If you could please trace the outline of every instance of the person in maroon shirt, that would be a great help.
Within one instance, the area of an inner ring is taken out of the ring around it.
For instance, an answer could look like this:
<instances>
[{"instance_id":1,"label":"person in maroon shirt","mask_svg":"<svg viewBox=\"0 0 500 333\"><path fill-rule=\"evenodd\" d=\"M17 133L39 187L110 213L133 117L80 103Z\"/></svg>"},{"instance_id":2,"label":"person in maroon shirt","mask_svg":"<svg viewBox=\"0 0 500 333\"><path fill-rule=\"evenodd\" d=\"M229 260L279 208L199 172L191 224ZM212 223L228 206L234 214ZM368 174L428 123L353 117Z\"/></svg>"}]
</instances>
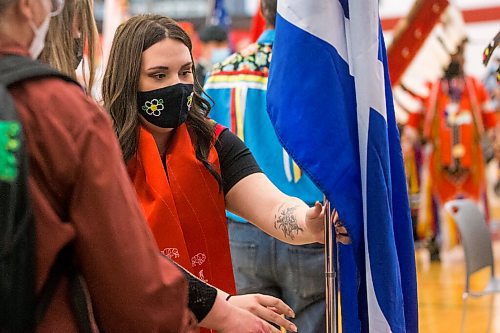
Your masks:
<instances>
[{"instance_id":1,"label":"person in maroon shirt","mask_svg":"<svg viewBox=\"0 0 500 333\"><path fill-rule=\"evenodd\" d=\"M60 250L71 242L74 246L75 259L84 285L92 331L119 332L196 332L196 323L192 314L188 309L187 284L183 273L171 263L159 255L155 244L142 215L122 161L120 149L113 132L109 118L78 86L56 78L42 78L9 86L22 125L29 154L29 187L36 230L36 289L40 291ZM43 48L44 40L50 18L61 8L63 2L56 0L0 0L0 57L9 54L37 58ZM36 332L78 332L76 319L72 307L68 281L63 275ZM219 332L268 332L269 328L261 319L226 302L217 302L207 316Z\"/></svg>"}]
</instances>

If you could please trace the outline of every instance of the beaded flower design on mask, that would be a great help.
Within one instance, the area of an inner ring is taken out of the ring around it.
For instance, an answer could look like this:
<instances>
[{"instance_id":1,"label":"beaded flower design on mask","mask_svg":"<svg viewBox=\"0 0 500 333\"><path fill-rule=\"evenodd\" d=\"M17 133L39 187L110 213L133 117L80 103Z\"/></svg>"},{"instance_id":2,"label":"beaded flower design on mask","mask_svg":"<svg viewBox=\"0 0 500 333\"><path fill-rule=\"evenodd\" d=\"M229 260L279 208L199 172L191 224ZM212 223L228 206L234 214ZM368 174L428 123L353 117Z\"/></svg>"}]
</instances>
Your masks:
<instances>
[{"instance_id":1,"label":"beaded flower design on mask","mask_svg":"<svg viewBox=\"0 0 500 333\"><path fill-rule=\"evenodd\" d=\"M148 114L149 115L157 116L157 117L161 115L161 111L165 110L164 109L164 104L163 99L153 99L150 101L146 101L144 105L142 106L142 110Z\"/></svg>"}]
</instances>

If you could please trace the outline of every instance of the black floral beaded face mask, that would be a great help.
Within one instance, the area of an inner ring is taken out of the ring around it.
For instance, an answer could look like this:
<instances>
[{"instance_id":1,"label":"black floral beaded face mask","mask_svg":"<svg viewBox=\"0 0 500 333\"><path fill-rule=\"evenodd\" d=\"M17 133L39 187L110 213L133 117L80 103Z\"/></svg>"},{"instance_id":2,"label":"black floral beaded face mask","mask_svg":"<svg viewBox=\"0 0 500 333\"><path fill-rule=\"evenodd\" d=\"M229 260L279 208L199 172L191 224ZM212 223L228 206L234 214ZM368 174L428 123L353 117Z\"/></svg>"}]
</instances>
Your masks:
<instances>
[{"instance_id":1,"label":"black floral beaded face mask","mask_svg":"<svg viewBox=\"0 0 500 333\"><path fill-rule=\"evenodd\" d=\"M139 114L143 116L145 120L154 125L163 128L176 128L185 122L192 103L193 89L193 84L184 84L181 83L150 91L142 92L138 92L137 96L138 108Z\"/></svg>"}]
</instances>

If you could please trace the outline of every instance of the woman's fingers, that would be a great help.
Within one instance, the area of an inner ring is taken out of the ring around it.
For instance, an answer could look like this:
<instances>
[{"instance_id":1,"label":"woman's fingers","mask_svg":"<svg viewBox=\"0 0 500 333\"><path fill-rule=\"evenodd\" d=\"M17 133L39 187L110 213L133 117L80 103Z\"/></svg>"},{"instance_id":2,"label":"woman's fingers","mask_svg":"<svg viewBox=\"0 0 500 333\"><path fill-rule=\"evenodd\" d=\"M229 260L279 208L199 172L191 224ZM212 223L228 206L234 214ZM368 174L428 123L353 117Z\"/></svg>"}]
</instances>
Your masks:
<instances>
[{"instance_id":1,"label":"woman's fingers","mask_svg":"<svg viewBox=\"0 0 500 333\"><path fill-rule=\"evenodd\" d=\"M285 315L290 317L294 317L295 315L292 309L285 303L281 300L277 298L272 296L259 294L255 294L254 297L255 303L249 307L249 311L255 315L269 322L276 324L276 325L285 327L288 331L297 332L297 327L291 322L286 319L281 315Z\"/></svg>"},{"instance_id":2,"label":"woman's fingers","mask_svg":"<svg viewBox=\"0 0 500 333\"><path fill-rule=\"evenodd\" d=\"M340 225L335 227L336 234L347 234L347 230L344 225Z\"/></svg>"},{"instance_id":3,"label":"woman's fingers","mask_svg":"<svg viewBox=\"0 0 500 333\"><path fill-rule=\"evenodd\" d=\"M317 201L316 202L313 207L311 207L307 210L306 217L310 219L315 219L320 218L324 216L324 210L322 205Z\"/></svg>"},{"instance_id":4,"label":"woman's fingers","mask_svg":"<svg viewBox=\"0 0 500 333\"><path fill-rule=\"evenodd\" d=\"M349 236L345 235L337 235L336 238L336 240L342 244L346 245L351 244L351 240Z\"/></svg>"},{"instance_id":5,"label":"woman's fingers","mask_svg":"<svg viewBox=\"0 0 500 333\"><path fill-rule=\"evenodd\" d=\"M281 330L280 330L268 323L266 323L268 331L268 332L273 333L281 333Z\"/></svg>"},{"instance_id":6,"label":"woman's fingers","mask_svg":"<svg viewBox=\"0 0 500 333\"><path fill-rule=\"evenodd\" d=\"M291 322L286 319L282 316L271 310L271 309L260 306L260 307L256 308L254 314L259 317L267 321L286 328L288 332L289 331L293 332L297 332L297 327Z\"/></svg>"},{"instance_id":7,"label":"woman's fingers","mask_svg":"<svg viewBox=\"0 0 500 333\"><path fill-rule=\"evenodd\" d=\"M314 207L316 211L318 214L317 218L322 218L324 217L325 209L323 205L320 202L316 201Z\"/></svg>"},{"instance_id":8,"label":"woman's fingers","mask_svg":"<svg viewBox=\"0 0 500 333\"><path fill-rule=\"evenodd\" d=\"M293 332L297 332L297 328L294 324L283 317L282 314L290 317L294 317L295 315L292 309L281 300L272 296L258 294L255 295L257 302L262 305L253 310L256 315L265 320L276 324L284 327L288 330Z\"/></svg>"},{"instance_id":9,"label":"woman's fingers","mask_svg":"<svg viewBox=\"0 0 500 333\"><path fill-rule=\"evenodd\" d=\"M341 224L338 224L335 226L336 240L339 242L346 245L351 243L351 240L349 236L346 228Z\"/></svg>"},{"instance_id":10,"label":"woman's fingers","mask_svg":"<svg viewBox=\"0 0 500 333\"><path fill-rule=\"evenodd\" d=\"M258 294L254 296L256 296L258 303L266 307L271 308L271 309L279 314L281 314L294 318L295 314L291 308L285 303L280 299L272 296L266 295Z\"/></svg>"}]
</instances>

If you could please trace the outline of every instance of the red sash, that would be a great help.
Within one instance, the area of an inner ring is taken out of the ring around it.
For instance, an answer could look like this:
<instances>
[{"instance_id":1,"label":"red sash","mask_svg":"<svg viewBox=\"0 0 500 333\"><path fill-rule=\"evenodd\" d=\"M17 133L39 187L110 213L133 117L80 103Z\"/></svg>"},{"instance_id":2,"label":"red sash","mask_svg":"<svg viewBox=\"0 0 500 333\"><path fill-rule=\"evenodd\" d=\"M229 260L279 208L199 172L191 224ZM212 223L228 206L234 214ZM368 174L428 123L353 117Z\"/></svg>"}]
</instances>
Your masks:
<instances>
[{"instance_id":1,"label":"red sash","mask_svg":"<svg viewBox=\"0 0 500 333\"><path fill-rule=\"evenodd\" d=\"M160 251L203 280L229 293L235 293L235 287L231 261L225 210L224 196L216 180L197 159L187 127L184 123L175 132L171 139L166 158L167 173L166 173L153 136L141 126L137 155L128 164L128 171L136 190L148 223L154 235ZM212 146L208 160L220 174L220 166L216 149ZM221 133L218 129L216 136Z\"/></svg>"}]
</instances>

